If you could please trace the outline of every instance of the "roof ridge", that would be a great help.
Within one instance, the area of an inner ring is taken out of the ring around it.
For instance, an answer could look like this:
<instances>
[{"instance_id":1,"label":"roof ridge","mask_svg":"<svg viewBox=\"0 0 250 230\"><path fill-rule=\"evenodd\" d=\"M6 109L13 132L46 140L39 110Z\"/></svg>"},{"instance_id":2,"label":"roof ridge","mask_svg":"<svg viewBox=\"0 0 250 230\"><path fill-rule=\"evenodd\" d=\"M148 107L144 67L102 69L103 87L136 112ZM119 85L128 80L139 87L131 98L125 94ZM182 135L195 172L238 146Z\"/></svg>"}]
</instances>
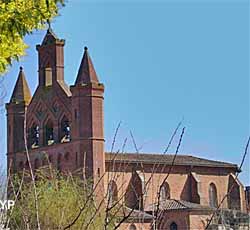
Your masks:
<instances>
[{"instance_id":1,"label":"roof ridge","mask_svg":"<svg viewBox=\"0 0 250 230\"><path fill-rule=\"evenodd\" d=\"M160 156L164 156L169 155L167 156L172 156L176 155L175 153L161 153L145 152L138 152L140 153L134 152L125 152L121 153L117 153L120 154L129 154L133 155L131 154L138 155L153 155ZM193 157L192 155L186 154L177 154L177 157L178 156L188 156ZM115 152L108 152L110 151L104 153L111 154L118 154ZM205 159L204 157L203 159Z\"/></svg>"},{"instance_id":2,"label":"roof ridge","mask_svg":"<svg viewBox=\"0 0 250 230\"><path fill-rule=\"evenodd\" d=\"M118 153L106 152L106 161L110 161L112 159L112 155L116 154L117 156L113 160L115 161L121 161L134 163L138 162L149 163L155 164L153 163L171 164L174 155L170 154L160 154L154 153L156 154L148 153ZM230 162L217 161L199 157L189 155L179 154L181 155L176 155L175 164L176 165L185 165L194 166L215 167L228 167L237 169L233 171L238 171L239 169L237 165Z\"/></svg>"},{"instance_id":3,"label":"roof ridge","mask_svg":"<svg viewBox=\"0 0 250 230\"><path fill-rule=\"evenodd\" d=\"M217 160L204 158L190 155L192 157L198 159L203 159L201 160L205 159L209 161L223 163L235 164L234 163L222 161L223 160ZM237 165L236 163L235 165Z\"/></svg>"}]
</instances>

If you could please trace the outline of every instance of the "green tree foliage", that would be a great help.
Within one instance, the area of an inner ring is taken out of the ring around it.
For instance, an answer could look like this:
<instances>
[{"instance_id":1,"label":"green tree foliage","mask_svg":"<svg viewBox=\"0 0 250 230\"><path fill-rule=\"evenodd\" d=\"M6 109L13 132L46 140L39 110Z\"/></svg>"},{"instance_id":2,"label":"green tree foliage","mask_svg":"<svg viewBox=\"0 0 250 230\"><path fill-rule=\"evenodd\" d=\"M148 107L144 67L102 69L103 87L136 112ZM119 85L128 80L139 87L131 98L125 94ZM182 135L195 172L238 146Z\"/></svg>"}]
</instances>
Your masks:
<instances>
[{"instance_id":1,"label":"green tree foliage","mask_svg":"<svg viewBox=\"0 0 250 230\"><path fill-rule=\"evenodd\" d=\"M23 40L25 35L32 33L35 30L44 28L46 22L51 19L58 15L58 10L60 6L63 6L65 0L0 0L0 75L4 74L11 63L15 60L19 60L19 56L25 55L25 50L27 46Z\"/></svg>"},{"instance_id":2,"label":"green tree foliage","mask_svg":"<svg viewBox=\"0 0 250 230\"><path fill-rule=\"evenodd\" d=\"M37 196L39 211L39 218L41 226L41 229L46 230L59 229L63 229L74 221L78 215L80 210L84 207L84 209L79 217L76 221L70 228L72 230L79 230L84 229L95 230L103 228L105 219L105 210L97 208L94 202L94 196L91 189L90 182L82 181L79 176L75 177L68 175L61 176L55 171L51 169L48 177L43 170L36 172L36 186L38 197ZM9 229L19 229L23 230L28 229L36 229L37 225L35 202L33 186L29 181L29 176L24 177L24 181L21 178L20 174L19 177L15 176L14 183L15 193L19 194L13 209L9 214L10 222ZM109 223L108 229L114 229L115 218L112 218L114 223ZM21 189L19 188L22 183Z\"/></svg>"}]
</instances>

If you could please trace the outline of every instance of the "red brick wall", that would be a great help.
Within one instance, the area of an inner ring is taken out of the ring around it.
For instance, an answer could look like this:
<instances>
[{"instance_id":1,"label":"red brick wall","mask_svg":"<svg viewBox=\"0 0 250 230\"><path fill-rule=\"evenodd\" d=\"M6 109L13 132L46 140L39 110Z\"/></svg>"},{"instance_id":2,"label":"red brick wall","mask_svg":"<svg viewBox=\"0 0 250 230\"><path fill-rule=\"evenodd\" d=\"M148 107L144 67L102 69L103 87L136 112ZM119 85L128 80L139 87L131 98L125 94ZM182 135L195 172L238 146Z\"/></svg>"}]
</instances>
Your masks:
<instances>
[{"instance_id":1,"label":"red brick wall","mask_svg":"<svg viewBox=\"0 0 250 230\"><path fill-rule=\"evenodd\" d=\"M210 217L210 214L209 213L199 212L190 212L189 218L190 226L190 230L201 230L205 229L206 223L207 225L207 221Z\"/></svg>"},{"instance_id":2,"label":"red brick wall","mask_svg":"<svg viewBox=\"0 0 250 230\"><path fill-rule=\"evenodd\" d=\"M180 200L186 198L190 198L193 194L192 193L197 187L197 191L200 198L200 204L202 205L209 206L209 187L210 183L214 183L217 190L218 204L228 192L230 171L226 169L211 168L207 167L199 168L194 168L192 174L196 183L193 183L193 188L190 191L189 184L189 177L190 173L188 167L180 166L176 166L172 171L167 180L170 187L170 198ZM164 167L163 171L159 168L157 172L152 175L151 171L153 167L152 165L145 165L143 170L141 170L139 165L137 170L144 179L145 183L151 178L151 180L147 188L146 193L144 196L144 204L145 210L148 210L149 205L157 201L157 193L169 169L168 167ZM119 189L118 193L121 197L125 192L131 178L132 166L126 164L122 165L118 163L115 167L106 162L106 169L112 171L114 168L114 172L107 173L106 180L107 185L108 176L110 178L115 176L117 185ZM244 193L244 188L240 185L242 209L243 212L245 210L244 206L245 198L242 194L242 189ZM223 209L228 207L227 198L222 205ZM197 184L196 188L194 185Z\"/></svg>"},{"instance_id":3,"label":"red brick wall","mask_svg":"<svg viewBox=\"0 0 250 230\"><path fill-rule=\"evenodd\" d=\"M169 212L165 212L164 215L162 223L159 227L160 230L169 230L170 228L170 226L173 222L177 224L178 229L185 230L189 230L190 223L189 218L189 213L186 211L173 211Z\"/></svg>"},{"instance_id":4,"label":"red brick wall","mask_svg":"<svg viewBox=\"0 0 250 230\"><path fill-rule=\"evenodd\" d=\"M151 224L149 223L136 223L130 222L132 223L124 223L120 226L119 230L131 230L131 225L134 225L136 228L136 230L151 230Z\"/></svg>"}]
</instances>

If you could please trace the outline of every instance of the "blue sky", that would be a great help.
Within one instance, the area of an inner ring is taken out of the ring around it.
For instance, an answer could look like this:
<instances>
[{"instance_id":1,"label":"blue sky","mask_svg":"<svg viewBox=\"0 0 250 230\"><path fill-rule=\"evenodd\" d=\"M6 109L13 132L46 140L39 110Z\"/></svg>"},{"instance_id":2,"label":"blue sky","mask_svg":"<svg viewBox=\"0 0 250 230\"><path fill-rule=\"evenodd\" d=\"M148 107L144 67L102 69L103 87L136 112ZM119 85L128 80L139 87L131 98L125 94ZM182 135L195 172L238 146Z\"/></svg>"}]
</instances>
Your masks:
<instances>
[{"instance_id":1,"label":"blue sky","mask_svg":"<svg viewBox=\"0 0 250 230\"><path fill-rule=\"evenodd\" d=\"M186 131L180 151L183 154L191 154L196 156L236 163L240 163L249 132L249 8L249 0L205 0L197 1L193 0L131 1L72 0L67 2L65 7L60 11L61 15L54 20L52 26L58 37L66 39L65 54L65 79L68 84L73 84L81 61L84 46L88 46L93 61L100 80L105 84L105 126L106 150L110 150L112 138L117 125L122 121L116 144L116 149L120 148L124 138L128 137L131 129L142 152L163 152L174 129L179 121L184 118L183 123L186 127ZM19 66L23 66L30 87L33 93L37 83L37 54L34 46L40 43L46 31L35 31L33 35L24 38L30 47L27 51L27 55L21 59L20 63L14 63L4 80L7 90L6 103L9 99L17 77ZM1 147L1 156L5 160L6 146L6 121L4 111L0 115L0 123L3 128L0 133ZM246 184L250 185L249 159L248 155L240 178ZM126 151L135 151L129 138ZM171 152L175 152L178 136L171 148Z\"/></svg>"}]
</instances>

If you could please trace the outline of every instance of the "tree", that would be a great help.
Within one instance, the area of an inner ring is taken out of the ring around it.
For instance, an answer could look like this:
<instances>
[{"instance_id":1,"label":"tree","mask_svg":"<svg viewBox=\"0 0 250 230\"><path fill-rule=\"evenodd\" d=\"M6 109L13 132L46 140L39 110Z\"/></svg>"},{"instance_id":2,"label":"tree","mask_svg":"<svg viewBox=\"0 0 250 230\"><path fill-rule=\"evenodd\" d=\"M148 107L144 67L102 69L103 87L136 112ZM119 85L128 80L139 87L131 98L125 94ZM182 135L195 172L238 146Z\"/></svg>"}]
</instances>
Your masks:
<instances>
[{"instance_id":1,"label":"tree","mask_svg":"<svg viewBox=\"0 0 250 230\"><path fill-rule=\"evenodd\" d=\"M44 28L46 23L53 19L58 13L59 7L64 5L64 0L0 0L0 75L2 75L6 72L9 65L11 65L14 60L18 60L21 56L25 55L25 49L28 47L23 40L25 35L30 34L35 30Z\"/></svg>"},{"instance_id":2,"label":"tree","mask_svg":"<svg viewBox=\"0 0 250 230\"><path fill-rule=\"evenodd\" d=\"M94 201L94 195L91 189L91 181L84 181L79 178L79 176L73 176L70 174L61 174L50 167L45 167L35 172L36 176L37 199L39 206L39 220L41 225L41 229L47 230L54 229L65 229L75 218L78 214L79 210L84 207L84 210L71 227L72 230L87 229L91 230L100 229L104 226L105 214L100 208L98 211ZM8 214L8 225L5 227L10 227L10 229L37 229L36 208L35 209L34 189L31 183L26 183L32 179L28 171L24 170L23 173L12 175L14 176L10 179L12 190L12 197L11 199L16 201L13 209ZM116 219L113 218L114 223L109 223L108 230L113 229L113 226Z\"/></svg>"}]
</instances>

